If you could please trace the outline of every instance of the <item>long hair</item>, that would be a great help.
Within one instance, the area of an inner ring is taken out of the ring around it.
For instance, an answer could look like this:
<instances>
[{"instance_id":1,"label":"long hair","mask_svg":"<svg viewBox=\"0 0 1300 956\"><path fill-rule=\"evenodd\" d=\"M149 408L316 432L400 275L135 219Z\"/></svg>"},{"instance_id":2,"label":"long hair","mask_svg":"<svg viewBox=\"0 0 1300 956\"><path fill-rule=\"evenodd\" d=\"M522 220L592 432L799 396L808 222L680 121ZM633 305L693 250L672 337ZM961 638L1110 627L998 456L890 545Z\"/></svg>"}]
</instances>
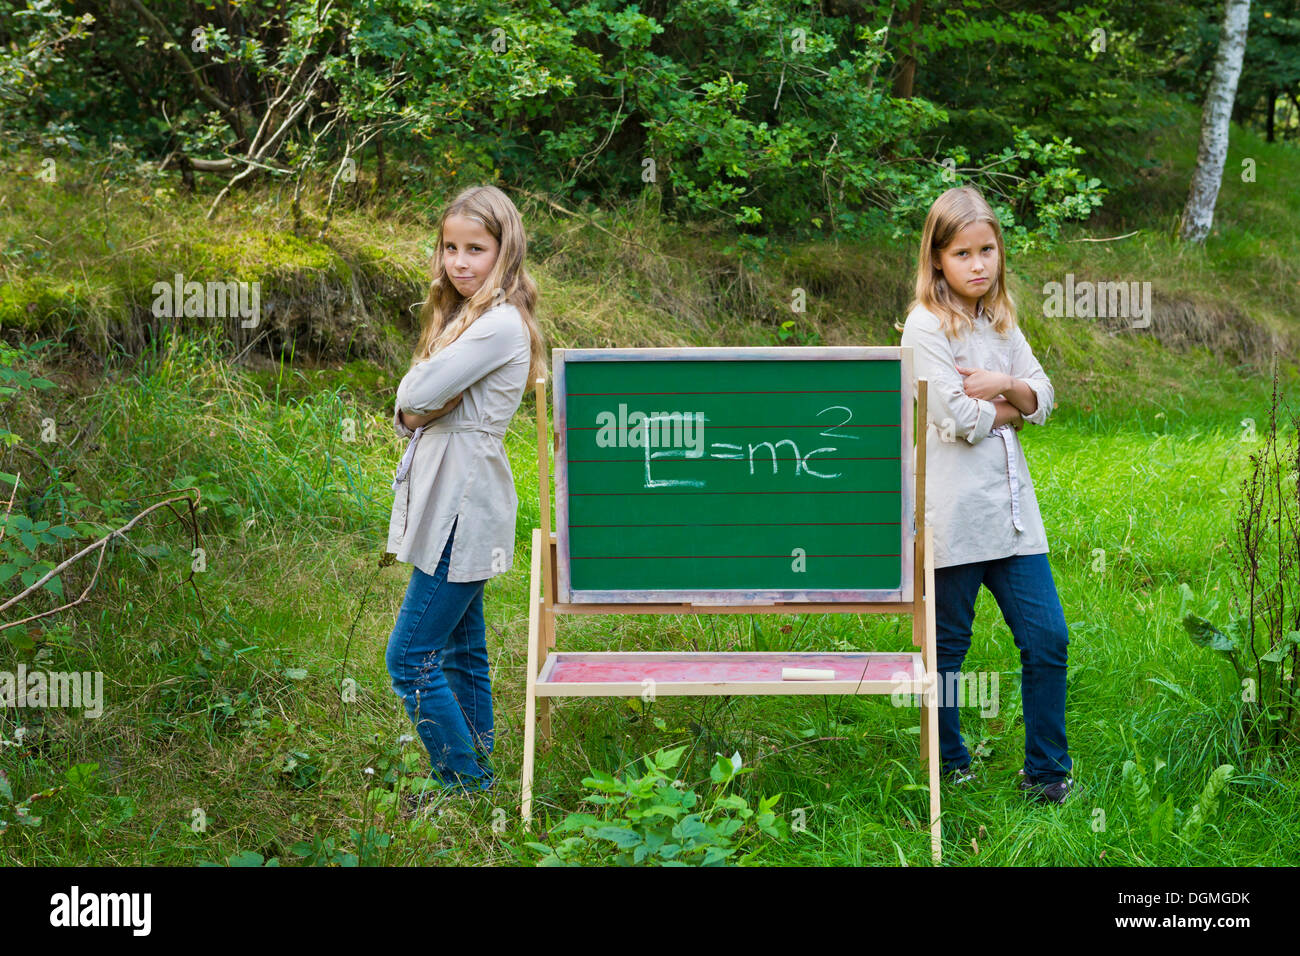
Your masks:
<instances>
[{"instance_id":1,"label":"long hair","mask_svg":"<svg viewBox=\"0 0 1300 956\"><path fill-rule=\"evenodd\" d=\"M503 303L511 303L520 311L530 338L530 362L528 386L546 374L543 339L535 317L538 288L523 266L527 243L520 213L506 194L493 185L465 188L443 211L438 222L437 251L431 263L432 281L420 314L421 331L412 360L412 366L427 359L453 342L487 310ZM498 255L491 271L477 291L467 298L458 291L446 275L443 257L445 221L452 216L462 216L480 222L499 244Z\"/></svg>"},{"instance_id":2,"label":"long hair","mask_svg":"<svg viewBox=\"0 0 1300 956\"><path fill-rule=\"evenodd\" d=\"M977 189L969 185L948 189L937 198L929 210L924 226L918 260L915 295L907 311L920 305L938 317L944 333L950 338L962 337L973 328L973 317L967 314L961 302L952 291L939 266L940 254L966 226L976 222L989 222L994 233L998 249L998 270L980 301L995 330L1003 336L1016 326L1016 308L1006 284L1005 248L999 221L989 205Z\"/></svg>"}]
</instances>

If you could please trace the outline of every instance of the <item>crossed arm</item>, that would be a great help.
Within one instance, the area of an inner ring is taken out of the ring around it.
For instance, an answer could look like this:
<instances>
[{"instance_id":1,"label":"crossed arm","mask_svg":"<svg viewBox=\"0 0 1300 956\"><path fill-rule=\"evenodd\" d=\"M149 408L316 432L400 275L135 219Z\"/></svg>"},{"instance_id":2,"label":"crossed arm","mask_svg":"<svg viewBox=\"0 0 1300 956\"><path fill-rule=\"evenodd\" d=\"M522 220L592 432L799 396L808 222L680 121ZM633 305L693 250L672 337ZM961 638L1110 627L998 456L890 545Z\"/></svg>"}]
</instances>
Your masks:
<instances>
[{"instance_id":1,"label":"crossed arm","mask_svg":"<svg viewBox=\"0 0 1300 956\"><path fill-rule=\"evenodd\" d=\"M413 431L446 414L456 407L463 397L463 390L441 407L427 413L418 415L409 413L404 410L400 410L400 418L402 425Z\"/></svg>"},{"instance_id":2,"label":"crossed arm","mask_svg":"<svg viewBox=\"0 0 1300 956\"><path fill-rule=\"evenodd\" d=\"M963 378L964 393L972 398L992 401L995 409L994 427L1009 423L1018 429L1023 425L1023 416L1032 414L1037 410L1038 402L1037 395L1027 382L1007 374L955 366Z\"/></svg>"}]
</instances>

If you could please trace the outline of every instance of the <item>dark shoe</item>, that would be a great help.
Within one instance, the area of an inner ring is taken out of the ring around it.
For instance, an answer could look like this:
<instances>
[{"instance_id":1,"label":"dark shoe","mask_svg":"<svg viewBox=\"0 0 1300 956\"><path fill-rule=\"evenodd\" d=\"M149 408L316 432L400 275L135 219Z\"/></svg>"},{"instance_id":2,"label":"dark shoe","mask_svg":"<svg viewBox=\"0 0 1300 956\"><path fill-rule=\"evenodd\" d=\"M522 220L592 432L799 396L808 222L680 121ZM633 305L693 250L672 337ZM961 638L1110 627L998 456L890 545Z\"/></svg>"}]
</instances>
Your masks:
<instances>
[{"instance_id":1,"label":"dark shoe","mask_svg":"<svg viewBox=\"0 0 1300 956\"><path fill-rule=\"evenodd\" d=\"M970 766L960 768L941 774L941 780L948 785L955 787L964 785L969 786L977 782L977 779Z\"/></svg>"},{"instance_id":2,"label":"dark shoe","mask_svg":"<svg viewBox=\"0 0 1300 956\"><path fill-rule=\"evenodd\" d=\"M1073 781L1071 777L1065 777L1052 780L1043 780L1027 775L1023 769L1019 773L1020 777L1018 788L1036 802L1044 804L1063 804L1073 789Z\"/></svg>"}]
</instances>

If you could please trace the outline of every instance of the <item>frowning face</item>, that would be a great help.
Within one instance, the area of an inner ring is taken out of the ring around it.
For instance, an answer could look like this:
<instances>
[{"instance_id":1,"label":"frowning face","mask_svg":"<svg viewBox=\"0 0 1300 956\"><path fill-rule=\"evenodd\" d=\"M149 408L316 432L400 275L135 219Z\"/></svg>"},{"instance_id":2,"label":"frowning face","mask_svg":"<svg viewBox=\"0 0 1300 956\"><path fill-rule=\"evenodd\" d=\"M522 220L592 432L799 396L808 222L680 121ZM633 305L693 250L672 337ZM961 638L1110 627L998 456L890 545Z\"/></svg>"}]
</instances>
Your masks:
<instances>
[{"instance_id":1,"label":"frowning face","mask_svg":"<svg viewBox=\"0 0 1300 956\"><path fill-rule=\"evenodd\" d=\"M999 277L999 252L996 235L988 222L978 221L968 225L953 236L952 240L938 255L938 265L952 292L974 313L979 300L992 286Z\"/></svg>"},{"instance_id":2,"label":"frowning face","mask_svg":"<svg viewBox=\"0 0 1300 956\"><path fill-rule=\"evenodd\" d=\"M480 289L495 265L499 250L499 243L479 220L453 214L446 219L443 226L443 266L448 279L462 296L469 297Z\"/></svg>"}]
</instances>

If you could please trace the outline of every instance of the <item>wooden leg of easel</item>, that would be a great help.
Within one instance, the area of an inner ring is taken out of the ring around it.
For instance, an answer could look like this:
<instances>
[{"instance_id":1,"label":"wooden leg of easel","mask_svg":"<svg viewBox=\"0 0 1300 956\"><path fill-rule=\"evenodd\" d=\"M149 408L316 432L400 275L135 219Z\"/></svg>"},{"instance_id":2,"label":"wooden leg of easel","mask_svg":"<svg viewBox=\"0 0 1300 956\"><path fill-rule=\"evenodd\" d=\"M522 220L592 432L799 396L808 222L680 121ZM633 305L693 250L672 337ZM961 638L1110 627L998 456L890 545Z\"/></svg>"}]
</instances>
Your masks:
<instances>
[{"instance_id":1,"label":"wooden leg of easel","mask_svg":"<svg viewBox=\"0 0 1300 956\"><path fill-rule=\"evenodd\" d=\"M925 587L924 611L925 619L923 658L933 692L928 701L923 697L921 733L926 753L929 779L932 859L936 864L941 862L942 852L940 787L940 766L938 712L938 693L942 690L938 685L934 585L933 542L933 530L927 526L925 530L925 553L924 557Z\"/></svg>"},{"instance_id":2,"label":"wooden leg of easel","mask_svg":"<svg viewBox=\"0 0 1300 956\"><path fill-rule=\"evenodd\" d=\"M544 562L541 583L544 595L540 605L541 614L538 633L538 673L545 664L550 651L555 647L555 616L552 609L554 601L554 583L556 579L556 569L555 565L556 547L553 542L544 545L542 552ZM552 701L548 698L540 698L538 702L540 719L539 738L544 747L551 737L551 717Z\"/></svg>"},{"instance_id":3,"label":"wooden leg of easel","mask_svg":"<svg viewBox=\"0 0 1300 956\"><path fill-rule=\"evenodd\" d=\"M540 529L534 529L532 539L532 554L529 593L529 621L526 674L526 695L524 729L524 748L521 787L521 815L525 830L530 826L531 818L537 714L536 680L538 671L538 652L540 640L540 605L539 582L541 575L542 542Z\"/></svg>"}]
</instances>

